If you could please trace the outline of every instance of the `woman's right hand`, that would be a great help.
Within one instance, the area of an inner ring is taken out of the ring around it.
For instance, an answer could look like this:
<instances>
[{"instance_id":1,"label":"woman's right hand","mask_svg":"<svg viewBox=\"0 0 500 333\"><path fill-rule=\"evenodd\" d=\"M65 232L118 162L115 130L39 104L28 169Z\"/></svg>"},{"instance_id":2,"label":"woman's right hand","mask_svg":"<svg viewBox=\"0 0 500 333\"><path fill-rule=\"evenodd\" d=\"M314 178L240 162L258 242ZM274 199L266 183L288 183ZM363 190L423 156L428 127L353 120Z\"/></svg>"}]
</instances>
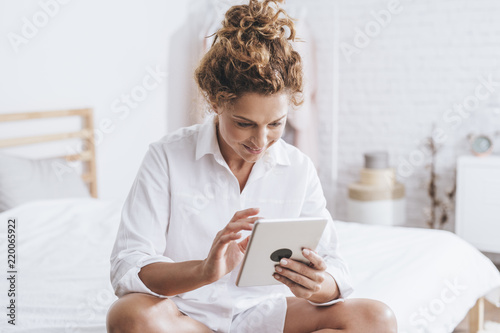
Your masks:
<instances>
[{"instance_id":1,"label":"woman's right hand","mask_svg":"<svg viewBox=\"0 0 500 333\"><path fill-rule=\"evenodd\" d=\"M240 242L236 242L242 235L240 232L244 230L252 230L255 221L262 217L254 216L259 213L259 208L250 208L236 212L230 222L222 230L217 233L207 258L203 261L203 273L207 281L211 282L215 282L234 269L243 259L249 240L249 236Z\"/></svg>"}]
</instances>

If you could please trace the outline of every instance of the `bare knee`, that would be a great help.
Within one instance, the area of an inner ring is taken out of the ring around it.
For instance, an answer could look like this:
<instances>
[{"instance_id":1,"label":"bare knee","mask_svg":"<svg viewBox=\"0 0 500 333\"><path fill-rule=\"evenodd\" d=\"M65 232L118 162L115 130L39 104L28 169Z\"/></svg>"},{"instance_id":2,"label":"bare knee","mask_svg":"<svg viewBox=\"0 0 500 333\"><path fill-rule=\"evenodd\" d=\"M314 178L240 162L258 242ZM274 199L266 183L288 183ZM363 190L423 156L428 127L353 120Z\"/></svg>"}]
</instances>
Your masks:
<instances>
[{"instance_id":1,"label":"bare knee","mask_svg":"<svg viewBox=\"0 0 500 333\"><path fill-rule=\"evenodd\" d=\"M360 319L370 326L370 332L377 333L397 333L397 323L396 318L391 308L384 303L376 300L365 299L362 303L363 304L362 308L360 312Z\"/></svg>"},{"instance_id":2,"label":"bare knee","mask_svg":"<svg viewBox=\"0 0 500 333\"><path fill-rule=\"evenodd\" d=\"M108 312L106 323L108 333L157 332L169 332L176 319L182 315L179 311L176 306L171 300L158 298L150 295L136 293L125 295L112 304Z\"/></svg>"}]
</instances>

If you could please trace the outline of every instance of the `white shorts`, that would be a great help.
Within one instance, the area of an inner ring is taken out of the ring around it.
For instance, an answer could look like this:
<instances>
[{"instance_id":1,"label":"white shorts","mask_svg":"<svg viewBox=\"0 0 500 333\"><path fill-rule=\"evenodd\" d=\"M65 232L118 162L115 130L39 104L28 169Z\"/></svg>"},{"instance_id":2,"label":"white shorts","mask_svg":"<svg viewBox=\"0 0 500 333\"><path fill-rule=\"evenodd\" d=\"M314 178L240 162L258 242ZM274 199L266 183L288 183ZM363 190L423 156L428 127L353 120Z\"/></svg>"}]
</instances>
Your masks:
<instances>
[{"instance_id":1,"label":"white shorts","mask_svg":"<svg viewBox=\"0 0 500 333\"><path fill-rule=\"evenodd\" d=\"M270 298L244 311L233 317L233 320L230 329L232 333L253 333L257 332L264 333L283 333L287 307L286 297L283 296L279 297Z\"/></svg>"}]
</instances>

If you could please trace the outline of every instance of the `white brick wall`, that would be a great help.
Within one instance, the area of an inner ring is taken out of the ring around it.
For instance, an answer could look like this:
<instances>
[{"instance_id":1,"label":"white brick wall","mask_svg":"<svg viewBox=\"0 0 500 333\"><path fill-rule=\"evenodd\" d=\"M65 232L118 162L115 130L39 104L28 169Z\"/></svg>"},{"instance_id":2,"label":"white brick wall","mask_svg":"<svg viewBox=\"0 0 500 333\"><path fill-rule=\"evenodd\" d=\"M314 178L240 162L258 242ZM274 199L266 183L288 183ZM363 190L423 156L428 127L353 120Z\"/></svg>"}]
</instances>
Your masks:
<instances>
[{"instance_id":1,"label":"white brick wall","mask_svg":"<svg viewBox=\"0 0 500 333\"><path fill-rule=\"evenodd\" d=\"M392 16L390 23L371 39L370 44L348 58L340 51L339 76L339 127L338 178L335 217L346 220L346 185L357 180L363 161L363 152L373 150L387 150L391 156L391 165L400 167L399 178L406 186L408 225L425 226L426 210L429 206L429 199L426 192L430 172L425 168L430 156L425 154L425 163L417 163L411 174L405 174L401 168L411 155L416 158L416 150L421 149L425 137L430 135L433 123L448 135L438 156L437 170L439 191L451 189L454 175L453 171L457 155L468 153L465 136L470 132L493 134L500 129L500 97L500 86L496 87L494 92L470 110L470 118L457 118L457 112L447 114L456 118L453 122L442 117L454 104L473 100L475 89L480 83L479 77L487 78L490 74L495 82L500 81L500 2L493 0L467 1L437 0L401 1L398 6L400 13ZM338 1L340 42L354 45L355 28L364 29L367 23L375 20L370 11L387 10L390 1L374 0L358 0L354 1ZM452 230L452 220L444 228ZM500 147L500 137L496 136L496 143ZM459 127L450 126L460 121ZM500 153L498 146L495 153Z\"/></svg>"}]
</instances>

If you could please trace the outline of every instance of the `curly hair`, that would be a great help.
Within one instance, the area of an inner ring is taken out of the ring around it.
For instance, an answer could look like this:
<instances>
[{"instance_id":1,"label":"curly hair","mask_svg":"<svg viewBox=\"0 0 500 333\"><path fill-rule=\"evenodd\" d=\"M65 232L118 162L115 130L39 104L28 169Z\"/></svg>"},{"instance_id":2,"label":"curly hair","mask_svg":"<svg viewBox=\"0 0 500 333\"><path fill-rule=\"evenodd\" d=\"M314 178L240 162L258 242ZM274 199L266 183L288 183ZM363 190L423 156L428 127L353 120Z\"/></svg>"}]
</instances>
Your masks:
<instances>
[{"instance_id":1,"label":"curly hair","mask_svg":"<svg viewBox=\"0 0 500 333\"><path fill-rule=\"evenodd\" d=\"M250 0L248 5L239 5L231 7L226 13L220 29L215 34L215 38L211 47L201 60L199 65L195 72L195 79L202 93L209 103L218 106L226 105L233 102L245 93L251 92L266 95L284 92L288 94L293 105L298 106L302 104L303 74L301 57L293 48L290 41L295 41L296 33L293 21L277 3L281 0Z\"/></svg>"}]
</instances>

